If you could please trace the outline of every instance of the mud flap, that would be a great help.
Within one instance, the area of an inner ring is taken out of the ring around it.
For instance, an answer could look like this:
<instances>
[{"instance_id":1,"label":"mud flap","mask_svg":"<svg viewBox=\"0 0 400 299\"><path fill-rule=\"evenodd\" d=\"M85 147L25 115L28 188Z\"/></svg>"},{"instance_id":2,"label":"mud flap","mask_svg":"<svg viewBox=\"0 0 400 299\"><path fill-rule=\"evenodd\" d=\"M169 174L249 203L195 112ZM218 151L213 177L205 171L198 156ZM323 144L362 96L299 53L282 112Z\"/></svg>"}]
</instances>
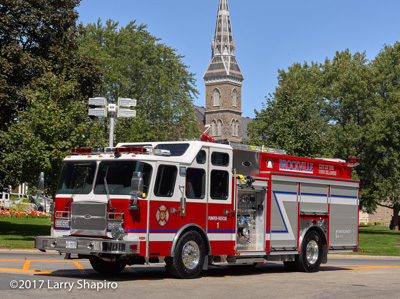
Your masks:
<instances>
[{"instance_id":1,"label":"mud flap","mask_svg":"<svg viewBox=\"0 0 400 299\"><path fill-rule=\"evenodd\" d=\"M323 245L322 248L322 259L321 263L324 264L328 263L327 262L327 260L328 250L327 245Z\"/></svg>"},{"instance_id":2,"label":"mud flap","mask_svg":"<svg viewBox=\"0 0 400 299\"><path fill-rule=\"evenodd\" d=\"M204 270L208 270L208 255L206 255L204 260L203 269Z\"/></svg>"}]
</instances>

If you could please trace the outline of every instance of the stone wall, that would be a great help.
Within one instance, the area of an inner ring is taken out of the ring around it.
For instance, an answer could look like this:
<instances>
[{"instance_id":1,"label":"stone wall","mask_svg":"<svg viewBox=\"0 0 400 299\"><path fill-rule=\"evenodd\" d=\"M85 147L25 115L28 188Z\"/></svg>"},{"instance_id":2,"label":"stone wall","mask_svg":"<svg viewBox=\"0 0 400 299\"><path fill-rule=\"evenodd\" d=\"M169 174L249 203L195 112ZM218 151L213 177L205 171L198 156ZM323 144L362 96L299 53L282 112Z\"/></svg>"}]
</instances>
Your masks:
<instances>
[{"instance_id":1,"label":"stone wall","mask_svg":"<svg viewBox=\"0 0 400 299\"><path fill-rule=\"evenodd\" d=\"M218 122L218 120L222 121L222 133L215 136L211 135L215 139L227 139L234 142L238 142L242 141L242 120L241 113L242 115L241 106L242 102L241 93L241 86L242 85L227 81L223 82L210 83L206 85L206 100L205 123L211 125L212 121ZM232 121L238 122L238 136L232 136ZM216 88L220 94L219 106L214 106L214 92ZM232 105L233 90L236 90L236 106Z\"/></svg>"},{"instance_id":2,"label":"stone wall","mask_svg":"<svg viewBox=\"0 0 400 299\"><path fill-rule=\"evenodd\" d=\"M379 206L378 206L375 212L371 214L369 214L369 221L367 222L370 222L374 224L377 222L381 222L382 225L385 224L389 225L393 215L393 210L391 209Z\"/></svg>"}]
</instances>

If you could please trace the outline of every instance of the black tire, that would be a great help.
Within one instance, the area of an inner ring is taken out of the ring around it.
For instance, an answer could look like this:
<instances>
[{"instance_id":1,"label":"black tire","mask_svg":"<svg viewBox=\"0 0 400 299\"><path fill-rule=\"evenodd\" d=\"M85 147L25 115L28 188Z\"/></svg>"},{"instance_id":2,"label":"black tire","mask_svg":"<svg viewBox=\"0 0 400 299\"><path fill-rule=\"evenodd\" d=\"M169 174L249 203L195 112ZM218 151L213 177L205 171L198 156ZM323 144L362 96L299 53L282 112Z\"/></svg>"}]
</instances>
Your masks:
<instances>
[{"instance_id":1,"label":"black tire","mask_svg":"<svg viewBox=\"0 0 400 299\"><path fill-rule=\"evenodd\" d=\"M125 262L119 260L112 262L105 261L98 257L94 256L89 259L90 263L94 270L100 273L105 274L110 274L110 275L119 273L120 272L125 268L126 264Z\"/></svg>"},{"instance_id":2,"label":"black tire","mask_svg":"<svg viewBox=\"0 0 400 299\"><path fill-rule=\"evenodd\" d=\"M319 271L320 265L322 261L322 251L323 243L321 238L319 234L314 231L310 231L305 237L302 243L301 250L300 254L296 260L296 267L298 271L309 272L315 272Z\"/></svg>"},{"instance_id":3,"label":"black tire","mask_svg":"<svg viewBox=\"0 0 400 299\"><path fill-rule=\"evenodd\" d=\"M39 212L43 212L43 208L41 207L39 207L38 210Z\"/></svg>"},{"instance_id":4,"label":"black tire","mask_svg":"<svg viewBox=\"0 0 400 299\"><path fill-rule=\"evenodd\" d=\"M176 247L174 251L174 256L166 258L166 268L169 273L173 276L179 278L185 279L189 279L197 277L202 271L205 258L205 246L203 240L199 234L195 231L189 231L184 234L178 241Z\"/></svg>"}]
</instances>

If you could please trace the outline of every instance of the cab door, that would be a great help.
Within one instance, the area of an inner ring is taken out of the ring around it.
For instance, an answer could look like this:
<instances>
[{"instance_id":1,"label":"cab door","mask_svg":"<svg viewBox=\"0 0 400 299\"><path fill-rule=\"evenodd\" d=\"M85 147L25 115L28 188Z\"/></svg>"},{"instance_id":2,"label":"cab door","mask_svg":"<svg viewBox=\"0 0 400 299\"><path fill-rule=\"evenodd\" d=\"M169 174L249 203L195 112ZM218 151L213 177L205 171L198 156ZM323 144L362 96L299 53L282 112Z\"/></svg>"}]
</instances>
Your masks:
<instances>
[{"instance_id":1,"label":"cab door","mask_svg":"<svg viewBox=\"0 0 400 299\"><path fill-rule=\"evenodd\" d=\"M208 203L207 232L211 247L211 254L216 255L233 254L235 239L235 218L233 194L232 162L233 154L231 149L215 148L209 147L209 158L208 163L209 167L208 190Z\"/></svg>"}]
</instances>

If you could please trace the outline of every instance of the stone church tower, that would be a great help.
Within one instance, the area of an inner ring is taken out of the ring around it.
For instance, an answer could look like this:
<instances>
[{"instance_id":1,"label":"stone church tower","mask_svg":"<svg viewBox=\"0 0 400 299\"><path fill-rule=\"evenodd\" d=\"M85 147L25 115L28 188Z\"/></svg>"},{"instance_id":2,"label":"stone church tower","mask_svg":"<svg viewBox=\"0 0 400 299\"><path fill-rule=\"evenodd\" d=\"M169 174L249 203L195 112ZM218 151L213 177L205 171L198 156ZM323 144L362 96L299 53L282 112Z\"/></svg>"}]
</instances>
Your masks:
<instances>
[{"instance_id":1,"label":"stone church tower","mask_svg":"<svg viewBox=\"0 0 400 299\"><path fill-rule=\"evenodd\" d=\"M210 131L209 135L215 139L227 139L234 142L238 142L242 141L242 133L241 88L244 78L235 57L235 44L232 33L228 2L227 0L219 0L218 12L214 38L212 42L212 57L208 67L203 77L206 87L206 100L205 123L210 126Z\"/></svg>"}]
</instances>

